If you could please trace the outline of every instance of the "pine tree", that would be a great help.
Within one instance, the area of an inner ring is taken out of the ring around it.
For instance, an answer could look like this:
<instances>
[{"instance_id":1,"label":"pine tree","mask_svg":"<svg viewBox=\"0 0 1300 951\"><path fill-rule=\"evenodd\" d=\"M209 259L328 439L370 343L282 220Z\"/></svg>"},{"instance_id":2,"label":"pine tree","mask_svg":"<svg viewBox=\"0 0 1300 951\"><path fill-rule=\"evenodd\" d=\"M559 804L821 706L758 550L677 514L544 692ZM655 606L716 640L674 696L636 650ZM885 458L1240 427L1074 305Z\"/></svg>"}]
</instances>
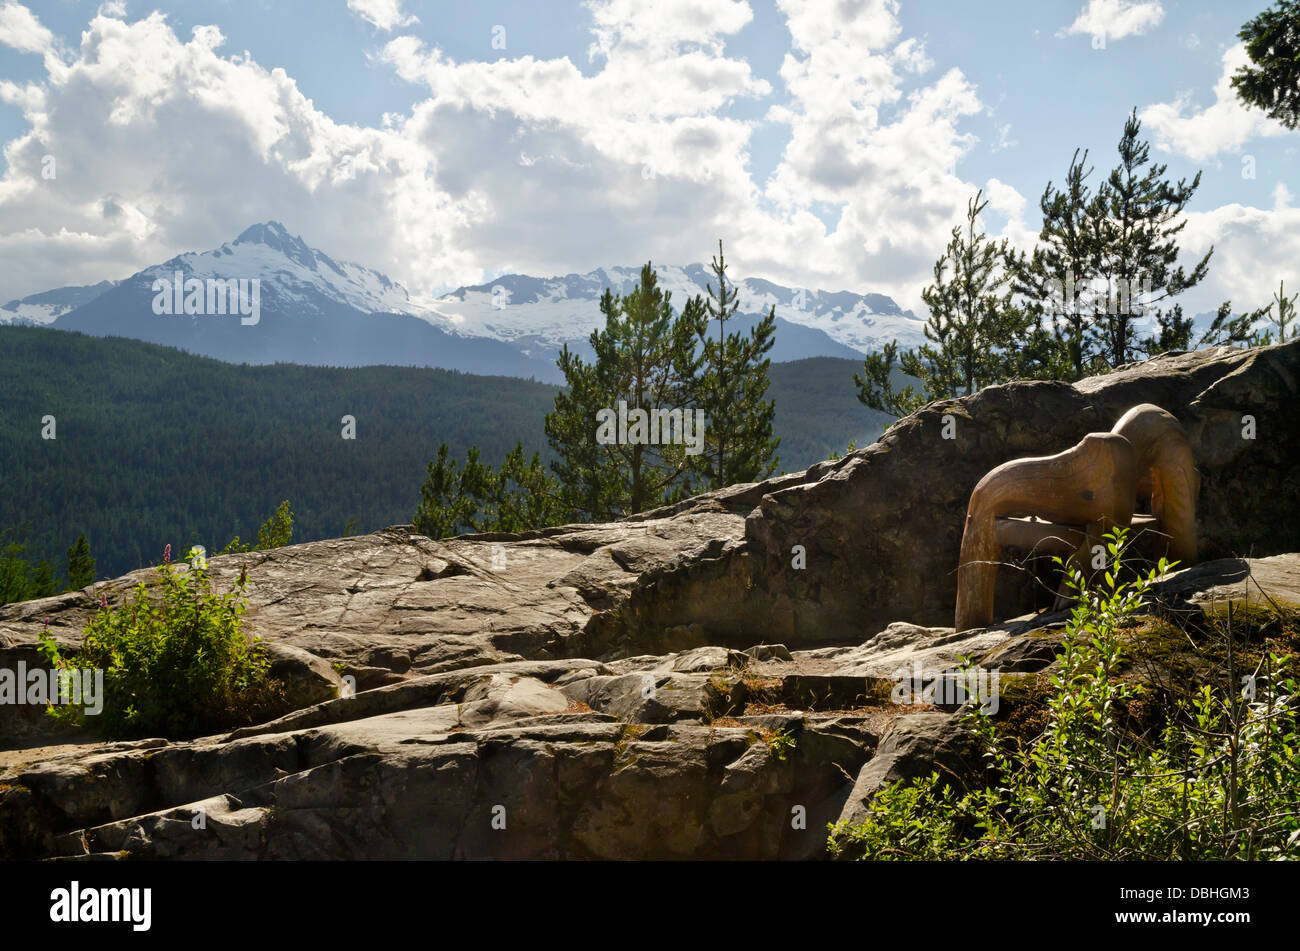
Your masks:
<instances>
[{"instance_id":1,"label":"pine tree","mask_svg":"<svg viewBox=\"0 0 1300 951\"><path fill-rule=\"evenodd\" d=\"M704 411L707 422L703 451L694 464L706 488L717 489L733 484L759 481L776 470L779 439L773 438L774 401L764 399L769 385L770 358L766 356L774 345L775 307L745 335L741 331L728 332L727 324L737 313L739 302L736 286L727 282L725 259L720 239L718 255L711 261L718 288L707 284L708 296L697 330L701 343L701 368L693 387L696 405Z\"/></svg>"},{"instance_id":2,"label":"pine tree","mask_svg":"<svg viewBox=\"0 0 1300 951\"><path fill-rule=\"evenodd\" d=\"M960 226L954 226L949 244L934 266L934 282L921 293L931 312L924 334L934 346L923 345L919 354L924 367L927 396L932 400L972 394L984 386L1004 380L1011 366L1011 353L1027 322L1022 312L1011 303L1010 275L1002 266L1010 250L1006 239L996 245L977 225L977 218L987 204L980 191L968 203L965 235Z\"/></svg>"},{"instance_id":3,"label":"pine tree","mask_svg":"<svg viewBox=\"0 0 1300 951\"><path fill-rule=\"evenodd\" d=\"M1279 290L1274 294L1272 303L1263 309L1263 314L1277 329L1276 342L1281 343L1300 336L1300 325L1292 326L1296 313L1296 300L1300 298L1300 294L1295 294L1288 298L1285 293L1283 280L1279 284ZM1274 343L1274 330L1270 328L1262 332L1253 342L1253 345L1262 346ZM1276 306L1277 314L1272 313Z\"/></svg>"},{"instance_id":4,"label":"pine tree","mask_svg":"<svg viewBox=\"0 0 1300 951\"><path fill-rule=\"evenodd\" d=\"M608 521L620 516L623 491L621 471L613 454L596 440L597 414L610 402L598 379L596 367L568 349L566 343L556 363L568 384L555 397L554 410L545 417L545 430L548 440L558 457L550 464L558 482L562 509L569 513L572 520ZM602 313L611 313L617 308L612 294L608 288L599 303Z\"/></svg>"},{"instance_id":5,"label":"pine tree","mask_svg":"<svg viewBox=\"0 0 1300 951\"><path fill-rule=\"evenodd\" d=\"M1088 290L1097 274L1098 262L1099 225L1103 217L1101 204L1085 182L1093 170L1086 167L1088 151L1076 149L1060 191L1049 181L1039 202L1044 224L1032 255L1008 253L1007 264L1013 275L1013 290L1023 298L1029 319L1028 331L1040 344L1038 356L1041 366L1031 375L1074 381L1093 371L1098 355L1093 328L1093 315Z\"/></svg>"},{"instance_id":6,"label":"pine tree","mask_svg":"<svg viewBox=\"0 0 1300 951\"><path fill-rule=\"evenodd\" d=\"M449 446L443 442L439 447L436 458L428 463L426 480L421 487L421 502L413 518L414 529L430 538L439 539L466 533L485 531L486 525L481 513L492 490L493 477L490 467L479 462L480 450L476 445L469 448L464 466L458 466L458 460L449 459Z\"/></svg>"},{"instance_id":7,"label":"pine tree","mask_svg":"<svg viewBox=\"0 0 1300 951\"><path fill-rule=\"evenodd\" d=\"M897 417L908 415L926 403L925 397L917 392L911 384L905 384L901 390L894 390L895 367L912 376L921 377L925 371L914 351L905 351L900 359L898 342L894 340L887 344L879 351L868 354L861 374L855 372L853 378L858 390L857 396L861 402L873 409Z\"/></svg>"},{"instance_id":8,"label":"pine tree","mask_svg":"<svg viewBox=\"0 0 1300 951\"><path fill-rule=\"evenodd\" d=\"M94 583L96 574L95 565L95 559L91 557L86 535L82 533L67 551L67 576L71 590L79 590Z\"/></svg>"},{"instance_id":9,"label":"pine tree","mask_svg":"<svg viewBox=\"0 0 1300 951\"><path fill-rule=\"evenodd\" d=\"M1280 0L1276 4L1244 25L1237 36L1244 43L1252 65L1242 67L1234 74L1231 83L1241 101L1249 107L1261 108L1271 117L1292 130L1300 126L1300 3L1295 0Z\"/></svg>"},{"instance_id":10,"label":"pine tree","mask_svg":"<svg viewBox=\"0 0 1300 951\"><path fill-rule=\"evenodd\" d=\"M428 464L427 477L421 488L421 503L413 518L414 528L434 539L468 533L491 532L516 532L556 524L559 520L555 509L556 487L537 453L526 463L521 442L509 452L498 471L480 462L480 452L477 446L470 447L463 467L449 457L449 448L444 442L439 448L436 459Z\"/></svg>"},{"instance_id":11,"label":"pine tree","mask_svg":"<svg viewBox=\"0 0 1300 951\"><path fill-rule=\"evenodd\" d=\"M6 545L0 557L0 605L27 600L30 587L29 566L23 555L25 547L15 540Z\"/></svg>"},{"instance_id":12,"label":"pine tree","mask_svg":"<svg viewBox=\"0 0 1300 951\"><path fill-rule=\"evenodd\" d=\"M36 566L31 579L27 595L28 599L48 597L57 593L58 587L55 580L53 566L48 560L42 559Z\"/></svg>"},{"instance_id":13,"label":"pine tree","mask_svg":"<svg viewBox=\"0 0 1300 951\"><path fill-rule=\"evenodd\" d=\"M700 358L695 355L693 338L705 307L699 295L686 303L680 316L674 317L669 293L660 288L651 262L642 267L639 284L623 297L607 289L599 304L606 324L590 336L595 361L590 364L565 348L558 362L568 385L556 400L555 409L546 419L547 438L559 459L551 464L561 484L562 509L576 510L579 517L605 520L645 511L686 494L690 459L682 442L671 442L658 421L657 411L686 410ZM628 419L627 432L610 439L607 413Z\"/></svg>"},{"instance_id":14,"label":"pine tree","mask_svg":"<svg viewBox=\"0 0 1300 951\"><path fill-rule=\"evenodd\" d=\"M1271 308L1267 306L1254 311L1233 316L1231 301L1225 301L1219 307L1211 326L1202 335L1197 342L1197 347L1243 344L1247 346L1259 345L1259 335L1254 328L1259 320L1266 318Z\"/></svg>"},{"instance_id":15,"label":"pine tree","mask_svg":"<svg viewBox=\"0 0 1300 951\"><path fill-rule=\"evenodd\" d=\"M289 502L286 500L281 502L270 518L259 527L254 544L241 543L240 536L236 536L218 553L221 554L268 550L289 545L293 532L293 518Z\"/></svg>"},{"instance_id":16,"label":"pine tree","mask_svg":"<svg viewBox=\"0 0 1300 951\"><path fill-rule=\"evenodd\" d=\"M290 544L293 532L293 519L289 501L283 500L272 515L258 530L253 550L262 551L286 546Z\"/></svg>"},{"instance_id":17,"label":"pine tree","mask_svg":"<svg viewBox=\"0 0 1300 951\"><path fill-rule=\"evenodd\" d=\"M1135 108L1126 122L1118 147L1120 162L1099 190L1094 228L1097 235L1096 276L1105 282L1107 293L1095 297L1094 320L1102 359L1111 368L1169 349L1184 349L1190 345L1191 319L1183 317L1180 305L1166 310L1155 305L1197 285L1205 276L1213 248L1188 272L1176 264L1179 254L1177 237L1187 223L1180 215L1200 184L1199 171L1189 186L1183 179L1173 184L1164 179L1166 164L1150 164L1149 144L1139 139L1140 125ZM1154 311L1159 334L1140 340L1134 325L1138 316Z\"/></svg>"},{"instance_id":18,"label":"pine tree","mask_svg":"<svg viewBox=\"0 0 1300 951\"><path fill-rule=\"evenodd\" d=\"M923 290L922 297L931 312L924 330L928 343L903 354L899 362L903 372L923 380L924 396L918 396L910 386L895 394L889 381L898 351L897 341L865 360L863 375L854 374L860 400L871 407L898 415L915 409L920 403L972 394L987 385L1005 380L1017 369L1017 344L1029 329L1026 313L1012 303L1012 276L1004 265L1011 253L1007 239L995 243L978 226L978 216L987 205L979 191L968 203L965 226L954 226L949 244L934 265L934 283Z\"/></svg>"}]
</instances>

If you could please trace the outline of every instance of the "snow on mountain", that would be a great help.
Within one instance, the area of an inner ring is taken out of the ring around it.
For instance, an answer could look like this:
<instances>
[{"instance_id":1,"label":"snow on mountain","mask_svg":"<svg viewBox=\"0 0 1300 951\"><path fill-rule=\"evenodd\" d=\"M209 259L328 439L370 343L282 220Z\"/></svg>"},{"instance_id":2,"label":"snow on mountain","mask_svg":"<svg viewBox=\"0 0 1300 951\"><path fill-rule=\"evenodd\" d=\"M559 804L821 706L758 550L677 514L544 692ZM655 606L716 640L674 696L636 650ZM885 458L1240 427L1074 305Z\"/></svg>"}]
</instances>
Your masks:
<instances>
[{"instance_id":1,"label":"snow on mountain","mask_svg":"<svg viewBox=\"0 0 1300 951\"><path fill-rule=\"evenodd\" d=\"M213 251L183 254L136 277L169 277L179 268L189 277L259 277L263 300L308 316L341 305L362 313L395 313L420 317L444 331L463 337L492 339L512 345L528 357L551 360L564 343L584 342L603 321L597 303L607 286L622 294L639 282L640 267L613 267L548 279L513 273L481 285L464 287L435 299L415 299L401 284L368 267L335 260L291 234L275 220L251 226L233 241ZM904 347L923 342L923 321L884 295L789 288L752 276L738 282L741 316L764 316L774 304L782 321L825 334L829 344L866 354L897 338ZM704 294L713 277L711 268L698 264L656 267L659 280L677 308L695 294ZM848 356L847 351L820 345L826 355ZM819 348L811 339L803 346Z\"/></svg>"},{"instance_id":2,"label":"snow on mountain","mask_svg":"<svg viewBox=\"0 0 1300 951\"><path fill-rule=\"evenodd\" d=\"M29 325L39 326L49 324L62 315L96 298L116 286L117 282L105 280L93 285L63 287L13 300L0 307L0 324Z\"/></svg>"},{"instance_id":3,"label":"snow on mountain","mask_svg":"<svg viewBox=\"0 0 1300 951\"><path fill-rule=\"evenodd\" d=\"M625 294L639 282L640 267L613 267L548 279L513 273L478 286L466 286L437 298L414 298L405 287L372 268L337 260L307 244L275 220L252 225L233 240L213 250L183 253L117 283L107 282L87 288L61 288L0 307L0 322L34 322L90 332L109 332L172 343L181 324L156 318L149 306L155 279L173 282L178 271L186 279L259 279L261 312L269 319L361 319L369 315L393 314L416 318L453 338L506 346L529 361L551 364L563 344L583 350L590 333L604 322L597 304L606 287ZM772 355L777 361L817 356L851 357L877 349L896 338L904 347L923 342L923 321L884 295L790 288L754 276L738 280L740 330L776 307L779 343ZM661 287L670 292L676 310L694 295L705 295L714 275L709 267L699 264L656 267ZM199 324L192 331L200 336L214 332L216 325ZM316 323L320 333L327 333L325 323Z\"/></svg>"},{"instance_id":4,"label":"snow on mountain","mask_svg":"<svg viewBox=\"0 0 1300 951\"><path fill-rule=\"evenodd\" d=\"M489 283L461 288L432 301L422 315L456 333L493 338L552 352L567 341L584 340L604 322L597 304L607 286L617 293L629 292L640 279L639 267L613 267L546 279L514 274L503 276ZM825 333L831 340L864 354L896 339L905 347L922 343L924 321L883 295L791 288L758 278L745 278L737 282L740 315L762 316L775 304L780 319ZM660 287L672 293L671 302L678 311L686 300L698 294L707 296L707 285L715 281L711 269L699 263L685 266L656 266Z\"/></svg>"},{"instance_id":5,"label":"snow on mountain","mask_svg":"<svg viewBox=\"0 0 1300 951\"><path fill-rule=\"evenodd\" d=\"M281 307L292 307L301 315L321 314L329 304L342 305L364 313L411 313L413 309L406 289L379 272L357 264L336 261L323 252L310 247L299 237L291 235L279 222L269 221L250 226L234 240L212 251L185 253L143 271L131 280L161 278L170 280L177 270L184 272L186 278L256 278L260 280L262 301L273 300Z\"/></svg>"}]
</instances>

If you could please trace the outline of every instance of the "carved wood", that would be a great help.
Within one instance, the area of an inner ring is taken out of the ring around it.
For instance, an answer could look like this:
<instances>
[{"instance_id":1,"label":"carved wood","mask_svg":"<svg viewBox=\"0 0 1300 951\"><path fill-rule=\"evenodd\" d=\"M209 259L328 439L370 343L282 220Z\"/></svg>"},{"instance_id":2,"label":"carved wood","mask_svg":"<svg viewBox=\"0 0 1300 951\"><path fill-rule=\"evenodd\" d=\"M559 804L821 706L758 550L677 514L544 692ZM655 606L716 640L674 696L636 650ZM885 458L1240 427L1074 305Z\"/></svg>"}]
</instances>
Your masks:
<instances>
[{"instance_id":1,"label":"carved wood","mask_svg":"<svg viewBox=\"0 0 1300 951\"><path fill-rule=\"evenodd\" d=\"M969 502L960 555L955 626L958 631L987 626L992 621L994 588L1001 549L997 539L997 520L1004 517L1033 515L1066 525L1096 527L1098 536L1118 525L1129 526L1136 498L1137 454L1127 438L1113 433L1095 433L1085 436L1076 446L1055 455L1014 460L992 469L974 488Z\"/></svg>"},{"instance_id":2,"label":"carved wood","mask_svg":"<svg viewBox=\"0 0 1300 951\"><path fill-rule=\"evenodd\" d=\"M1112 528L1123 526L1158 535L1161 552L1186 564L1195 561L1197 550L1195 505L1200 483L1189 440L1175 417L1154 404L1140 404L1128 410L1108 433L1090 433L1074 447L1056 455L1015 460L992 469L976 486L969 501L960 554L955 625L958 631L987 626L992 621L997 570L1003 546L1026 548L1044 553L1075 555L1089 575L1089 551ZM1133 517L1140 498L1149 497L1152 515ZM1057 607L1066 603L1064 582L1058 592Z\"/></svg>"},{"instance_id":3,"label":"carved wood","mask_svg":"<svg viewBox=\"0 0 1300 951\"><path fill-rule=\"evenodd\" d=\"M1168 541L1164 547L1169 557L1185 565L1195 562L1197 555L1197 537L1195 507L1200 485L1200 476L1195 466L1192 448L1183 428L1175 417L1160 407L1148 403L1136 405L1123 415L1110 431L1125 437L1134 447L1138 456L1138 494L1150 496L1151 512Z\"/></svg>"}]
</instances>

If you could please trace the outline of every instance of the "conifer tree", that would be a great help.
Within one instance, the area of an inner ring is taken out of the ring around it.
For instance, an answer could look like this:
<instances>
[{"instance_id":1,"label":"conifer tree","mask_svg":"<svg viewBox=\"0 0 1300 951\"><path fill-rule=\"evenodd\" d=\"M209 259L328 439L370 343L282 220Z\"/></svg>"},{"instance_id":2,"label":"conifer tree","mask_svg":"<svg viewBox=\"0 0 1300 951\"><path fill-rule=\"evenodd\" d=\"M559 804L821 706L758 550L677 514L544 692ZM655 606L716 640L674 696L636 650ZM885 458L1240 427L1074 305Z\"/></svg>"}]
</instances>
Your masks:
<instances>
[{"instance_id":1,"label":"conifer tree","mask_svg":"<svg viewBox=\"0 0 1300 951\"><path fill-rule=\"evenodd\" d=\"M1211 325L1202 335L1197 342L1197 347L1243 344L1247 346L1259 346L1259 336L1254 328L1258 321L1267 317L1270 307L1260 308L1254 311L1233 316L1231 301L1225 301L1219 307Z\"/></svg>"},{"instance_id":2,"label":"conifer tree","mask_svg":"<svg viewBox=\"0 0 1300 951\"><path fill-rule=\"evenodd\" d=\"M508 453L499 470L479 461L480 451L476 445L470 448L463 466L449 456L449 447L444 442L439 448L436 459L428 463L426 480L421 487L421 503L413 518L415 529L432 538L442 538L467 533L490 532L518 532L560 522L556 508L557 488L537 453L526 463L521 442Z\"/></svg>"},{"instance_id":3,"label":"conifer tree","mask_svg":"<svg viewBox=\"0 0 1300 951\"><path fill-rule=\"evenodd\" d=\"M1013 290L1024 299L1031 334L1038 327L1040 341L1050 332L1050 340L1038 355L1041 366L1031 375L1074 381L1093 371L1098 354L1093 329L1093 315L1088 290L1097 274L1099 226L1103 216L1100 203L1085 181L1094 169L1086 167L1088 150L1075 150L1061 190L1049 182L1039 201L1044 223L1032 255L1008 252L1007 265L1013 275Z\"/></svg>"},{"instance_id":4,"label":"conifer tree","mask_svg":"<svg viewBox=\"0 0 1300 951\"><path fill-rule=\"evenodd\" d=\"M1295 0L1281 0L1244 25L1237 36L1244 44L1251 63L1238 70L1230 81L1238 96L1247 106L1261 109L1291 130L1300 127L1300 3Z\"/></svg>"},{"instance_id":5,"label":"conifer tree","mask_svg":"<svg viewBox=\"0 0 1300 951\"><path fill-rule=\"evenodd\" d=\"M680 433L665 433L655 420L657 411L685 410L692 394L691 385L701 359L695 355L693 336L705 311L701 296L687 301L680 316L673 316L670 293L662 290L651 262L642 267L639 284L623 297L607 289L599 304L606 324L590 336L594 359L591 364L564 348L559 364L568 385L545 422L548 439L558 458L552 465L560 483L566 507L575 508L579 517L603 520L638 513L686 495L690 460ZM611 413L627 419L627 431L608 439L601 415Z\"/></svg>"},{"instance_id":6,"label":"conifer tree","mask_svg":"<svg viewBox=\"0 0 1300 951\"><path fill-rule=\"evenodd\" d=\"M67 575L71 590L79 590L94 583L96 574L95 560L91 555L86 535L82 532L67 552Z\"/></svg>"},{"instance_id":7,"label":"conifer tree","mask_svg":"<svg viewBox=\"0 0 1300 951\"><path fill-rule=\"evenodd\" d=\"M1120 162L1099 190L1095 231L1098 235L1096 263L1097 277L1105 282L1107 292L1095 298L1094 316L1101 357L1111 369L1153 353L1184 348L1190 345L1191 319L1183 317L1179 304L1168 310L1155 306L1198 284L1205 277L1213 248L1188 272L1176 264L1179 253L1177 237L1187 223L1180 214L1201 183L1199 171L1189 185L1183 179L1174 184L1164 179L1166 164L1150 164L1149 144L1139 139L1140 125L1135 108L1126 122L1118 147ZM1158 333L1142 341L1137 334L1135 320L1145 313L1154 313Z\"/></svg>"},{"instance_id":8,"label":"conifer tree","mask_svg":"<svg viewBox=\"0 0 1300 951\"><path fill-rule=\"evenodd\" d=\"M1263 309L1263 314L1276 328L1276 340L1274 340L1274 331L1271 327L1259 334L1252 344L1260 346L1284 342L1300 336L1300 325L1293 324L1296 314L1296 300L1300 297L1300 293L1292 295L1288 298L1285 294L1284 281L1280 281L1278 291L1274 294L1272 303ZM1272 313L1275 307L1277 314Z\"/></svg>"},{"instance_id":9,"label":"conifer tree","mask_svg":"<svg viewBox=\"0 0 1300 951\"><path fill-rule=\"evenodd\" d=\"M904 384L901 390L894 390L896 366L905 374L921 378L925 371L915 351L904 351L900 358L898 341L894 340L885 345L881 350L868 354L864 361L863 373L854 373L854 382L858 390L857 396L861 402L873 409L897 417L908 415L926 403L925 397L910 384Z\"/></svg>"},{"instance_id":10,"label":"conifer tree","mask_svg":"<svg viewBox=\"0 0 1300 951\"><path fill-rule=\"evenodd\" d=\"M601 389L595 367L570 350L565 344L556 363L566 380L566 385L555 397L553 410L545 418L545 433L558 458L550 463L557 480L561 507L569 513L572 520L607 521L619 516L622 479L611 453L596 440L597 413L608 404L608 397ZM601 313L613 312L616 304L608 288L600 301Z\"/></svg>"},{"instance_id":11,"label":"conifer tree","mask_svg":"<svg viewBox=\"0 0 1300 951\"><path fill-rule=\"evenodd\" d=\"M740 305L736 285L728 283L721 239L718 254L711 262L718 290L710 282L704 312L700 317L697 332L701 342L701 367L693 388L696 405L704 410L707 423L704 452L695 459L695 468L707 489L717 489L733 484L759 481L776 470L779 439L773 437L774 401L764 398L769 385L770 351L774 345L775 307L746 334L726 329L728 322L734 318Z\"/></svg>"},{"instance_id":12,"label":"conifer tree","mask_svg":"<svg viewBox=\"0 0 1300 951\"><path fill-rule=\"evenodd\" d=\"M26 600L30 589L29 564L23 556L24 546L16 541L11 541L0 552L0 605Z\"/></svg>"},{"instance_id":13,"label":"conifer tree","mask_svg":"<svg viewBox=\"0 0 1300 951\"><path fill-rule=\"evenodd\" d=\"M53 596L58 590L57 584L55 580L53 567L48 560L43 559L37 563L33 573L27 597L31 599Z\"/></svg>"},{"instance_id":14,"label":"conifer tree","mask_svg":"<svg viewBox=\"0 0 1300 951\"><path fill-rule=\"evenodd\" d=\"M1011 276L1004 264L1011 252L1006 239L995 243L978 226L978 217L987 204L980 191L968 203L965 225L954 226L949 244L934 265L934 283L923 290L922 297L931 312L924 331L928 342L913 352L905 352L898 361L903 372L922 379L924 396L917 395L910 386L897 393L892 389L890 377L898 351L896 341L865 361L862 375L854 374L860 400L876 409L902 416L924 402L971 394L992 383L1001 382L1012 374L1017 360L1016 345L1027 329L1028 317L1012 303Z\"/></svg>"}]
</instances>

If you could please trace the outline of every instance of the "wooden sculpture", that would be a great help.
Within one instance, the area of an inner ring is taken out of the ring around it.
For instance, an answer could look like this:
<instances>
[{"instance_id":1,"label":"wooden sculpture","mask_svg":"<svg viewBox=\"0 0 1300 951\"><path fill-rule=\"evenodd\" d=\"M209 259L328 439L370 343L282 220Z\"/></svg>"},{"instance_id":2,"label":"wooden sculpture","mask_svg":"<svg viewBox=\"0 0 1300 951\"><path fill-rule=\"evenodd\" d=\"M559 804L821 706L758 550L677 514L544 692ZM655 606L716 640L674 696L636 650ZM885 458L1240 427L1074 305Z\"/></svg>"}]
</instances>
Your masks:
<instances>
[{"instance_id":1,"label":"wooden sculpture","mask_svg":"<svg viewBox=\"0 0 1300 951\"><path fill-rule=\"evenodd\" d=\"M1156 529L1169 539L1161 553L1185 566L1193 563L1197 556L1197 540L1195 507L1200 485L1200 476L1195 467L1191 445L1181 425L1173 415L1153 404L1141 404L1128 410L1112 428L1112 432L1124 436L1134 447L1138 455L1138 480L1136 491L1139 498L1148 497Z\"/></svg>"},{"instance_id":2,"label":"wooden sculpture","mask_svg":"<svg viewBox=\"0 0 1300 951\"><path fill-rule=\"evenodd\" d=\"M993 468L974 488L969 502L961 546L955 624L957 631L986 626L992 621L997 570L1004 545L1074 555L1087 573L1090 549L1115 527L1131 527L1140 497L1149 495L1152 517L1138 520L1143 529L1153 529L1166 539L1168 555L1186 564L1196 558L1195 499L1200 486L1190 445L1177 419L1153 404L1139 404L1125 413L1109 433L1091 433L1072 448L1052 456L1019 459ZM1058 595L1058 608L1064 602L1064 584Z\"/></svg>"}]
</instances>

